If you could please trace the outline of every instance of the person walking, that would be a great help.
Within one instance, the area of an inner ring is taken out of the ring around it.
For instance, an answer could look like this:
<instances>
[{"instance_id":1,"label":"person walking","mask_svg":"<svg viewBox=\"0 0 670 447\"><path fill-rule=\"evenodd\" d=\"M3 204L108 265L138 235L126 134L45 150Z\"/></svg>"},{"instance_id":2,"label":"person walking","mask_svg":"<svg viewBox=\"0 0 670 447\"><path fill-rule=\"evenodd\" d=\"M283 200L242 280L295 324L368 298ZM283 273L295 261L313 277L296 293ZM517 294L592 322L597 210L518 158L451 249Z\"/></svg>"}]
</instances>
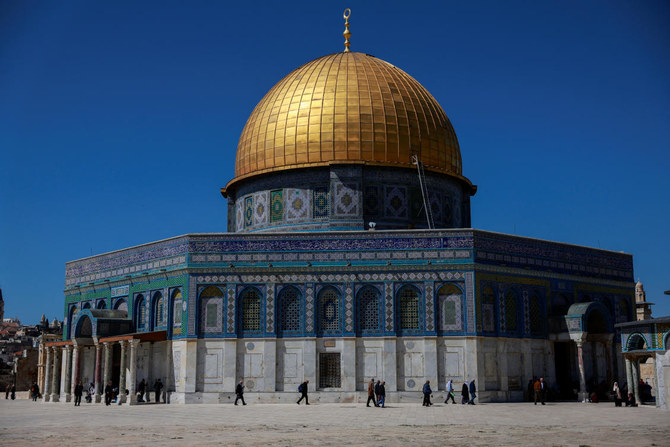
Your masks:
<instances>
[{"instance_id":1,"label":"person walking","mask_svg":"<svg viewBox=\"0 0 670 447\"><path fill-rule=\"evenodd\" d=\"M113 383L111 379L107 385L106 385L104 390L105 398L105 405L108 406L110 405L113 398Z\"/></svg>"},{"instance_id":2,"label":"person walking","mask_svg":"<svg viewBox=\"0 0 670 447\"><path fill-rule=\"evenodd\" d=\"M619 387L618 382L614 382L613 388L613 392L615 403L615 407L621 407L622 405L622 396L621 391Z\"/></svg>"},{"instance_id":3,"label":"person walking","mask_svg":"<svg viewBox=\"0 0 670 447\"><path fill-rule=\"evenodd\" d=\"M160 403L161 391L163 387L163 383L162 383L160 378L158 378L154 384L155 399L155 403Z\"/></svg>"},{"instance_id":4,"label":"person walking","mask_svg":"<svg viewBox=\"0 0 670 447\"><path fill-rule=\"evenodd\" d=\"M421 405L429 407L433 404L430 400L432 392L430 385L430 381L428 379L423 386L423 404Z\"/></svg>"},{"instance_id":5,"label":"person walking","mask_svg":"<svg viewBox=\"0 0 670 447\"><path fill-rule=\"evenodd\" d=\"M33 401L37 401L38 398L40 393L39 387L37 383L35 382L34 382L31 388L31 396Z\"/></svg>"},{"instance_id":6,"label":"person walking","mask_svg":"<svg viewBox=\"0 0 670 447\"><path fill-rule=\"evenodd\" d=\"M243 395L244 393L244 387L242 379L237 385L235 390L236 396L235 405L238 405L238 400L242 400L243 405L247 405L245 402Z\"/></svg>"},{"instance_id":7,"label":"person walking","mask_svg":"<svg viewBox=\"0 0 670 447\"><path fill-rule=\"evenodd\" d=\"M79 380L75 386L74 391L75 400L74 401L74 406L80 406L81 401L83 393L83 386L81 380Z\"/></svg>"},{"instance_id":8,"label":"person walking","mask_svg":"<svg viewBox=\"0 0 670 447\"><path fill-rule=\"evenodd\" d=\"M451 399L453 404L455 404L454 393L453 385L453 381L450 379L447 383L446 387L447 397L444 403L448 404L449 399Z\"/></svg>"},{"instance_id":9,"label":"person walking","mask_svg":"<svg viewBox=\"0 0 670 447\"><path fill-rule=\"evenodd\" d=\"M472 380L469 385L469 389L470 399L468 403L468 404L473 405L475 405L474 399L476 398L476 390L475 379L472 379Z\"/></svg>"},{"instance_id":10,"label":"person walking","mask_svg":"<svg viewBox=\"0 0 670 447\"><path fill-rule=\"evenodd\" d=\"M544 389L545 385L543 379L542 377L534 383L534 405L537 405L538 400L540 400L541 404L545 406L544 395Z\"/></svg>"},{"instance_id":11,"label":"person walking","mask_svg":"<svg viewBox=\"0 0 670 447\"><path fill-rule=\"evenodd\" d=\"M378 379L374 387L374 391L377 404L377 406L378 408L380 404L379 399L380 401L380 391L381 381Z\"/></svg>"},{"instance_id":12,"label":"person walking","mask_svg":"<svg viewBox=\"0 0 670 447\"><path fill-rule=\"evenodd\" d=\"M15 400L16 396L16 386L13 384L11 387L11 396L10 394L11 400Z\"/></svg>"},{"instance_id":13,"label":"person walking","mask_svg":"<svg viewBox=\"0 0 670 447\"><path fill-rule=\"evenodd\" d=\"M385 381L383 381L379 386L378 400L378 404L381 408L385 408Z\"/></svg>"},{"instance_id":14,"label":"person walking","mask_svg":"<svg viewBox=\"0 0 670 447\"><path fill-rule=\"evenodd\" d=\"M144 402L144 396L146 389L146 382L144 378L143 378L139 384L137 390L137 401L140 402Z\"/></svg>"},{"instance_id":15,"label":"person walking","mask_svg":"<svg viewBox=\"0 0 670 447\"><path fill-rule=\"evenodd\" d=\"M465 404L469 402L469 387L467 381L465 381L462 387L461 394L462 392L462 404Z\"/></svg>"},{"instance_id":16,"label":"person walking","mask_svg":"<svg viewBox=\"0 0 670 447\"><path fill-rule=\"evenodd\" d=\"M368 385L368 397L366 405L368 407L370 407L370 402L371 400L373 404L376 408L378 406L377 401L376 403L374 388L375 384L374 379L371 379Z\"/></svg>"},{"instance_id":17,"label":"person walking","mask_svg":"<svg viewBox=\"0 0 670 447\"><path fill-rule=\"evenodd\" d=\"M298 406L302 400L305 399L305 403L306 405L310 405L308 401L308 386L309 380L305 380L304 382L299 385L298 390L301 394L301 398L297 401Z\"/></svg>"},{"instance_id":18,"label":"person walking","mask_svg":"<svg viewBox=\"0 0 670 447\"><path fill-rule=\"evenodd\" d=\"M7 384L7 385L5 389L5 398L6 400L10 397L9 396L11 389L11 384Z\"/></svg>"}]
</instances>

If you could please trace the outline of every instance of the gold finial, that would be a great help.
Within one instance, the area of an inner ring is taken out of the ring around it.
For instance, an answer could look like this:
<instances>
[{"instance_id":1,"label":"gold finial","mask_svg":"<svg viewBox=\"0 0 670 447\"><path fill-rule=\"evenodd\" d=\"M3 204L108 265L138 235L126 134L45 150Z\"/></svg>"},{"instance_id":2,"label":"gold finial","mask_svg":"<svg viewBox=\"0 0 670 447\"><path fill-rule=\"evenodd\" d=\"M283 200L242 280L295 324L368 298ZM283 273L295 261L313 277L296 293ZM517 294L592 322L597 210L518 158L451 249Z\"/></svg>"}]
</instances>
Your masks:
<instances>
[{"instance_id":1,"label":"gold finial","mask_svg":"<svg viewBox=\"0 0 670 447\"><path fill-rule=\"evenodd\" d=\"M349 30L349 24L348 20L351 15L351 11L348 7L344 12L343 17L345 20L345 30L343 34L345 40L344 44L345 48L344 52L350 52L350 43L349 39L351 35L351 33Z\"/></svg>"}]
</instances>

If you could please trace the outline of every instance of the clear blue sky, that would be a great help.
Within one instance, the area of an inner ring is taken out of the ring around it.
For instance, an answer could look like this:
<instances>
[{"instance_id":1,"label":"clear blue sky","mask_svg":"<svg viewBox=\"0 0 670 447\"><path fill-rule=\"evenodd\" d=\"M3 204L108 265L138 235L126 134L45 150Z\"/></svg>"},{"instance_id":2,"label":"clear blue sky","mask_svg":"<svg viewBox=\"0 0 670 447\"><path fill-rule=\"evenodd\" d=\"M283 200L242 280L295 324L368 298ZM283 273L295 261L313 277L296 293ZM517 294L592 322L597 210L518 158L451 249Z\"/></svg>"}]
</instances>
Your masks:
<instances>
[{"instance_id":1,"label":"clear blue sky","mask_svg":"<svg viewBox=\"0 0 670 447\"><path fill-rule=\"evenodd\" d=\"M643 280L656 317L670 312L670 255L670 2L659 0L476 1L412 2L304 2L98 1L47 1L5 0L0 3L0 282L6 301L6 316L16 316L26 323L37 322L42 313L63 319L64 262L190 232L225 232L227 204L218 191L233 175L236 144L247 117L266 91L291 70L319 56L343 50L343 8L351 7L352 50L373 54L401 68L421 82L443 106L460 139L465 174L480 188L473 200L473 227L633 253L636 276Z\"/></svg>"}]
</instances>

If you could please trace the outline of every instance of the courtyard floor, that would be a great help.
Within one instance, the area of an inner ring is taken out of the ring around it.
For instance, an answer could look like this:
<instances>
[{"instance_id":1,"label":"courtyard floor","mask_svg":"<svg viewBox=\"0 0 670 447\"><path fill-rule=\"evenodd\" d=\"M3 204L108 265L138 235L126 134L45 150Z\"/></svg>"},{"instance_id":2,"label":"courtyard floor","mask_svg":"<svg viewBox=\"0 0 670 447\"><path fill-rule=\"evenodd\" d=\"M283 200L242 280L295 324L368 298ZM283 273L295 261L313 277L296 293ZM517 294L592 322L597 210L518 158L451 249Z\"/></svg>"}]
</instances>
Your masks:
<instances>
[{"instance_id":1,"label":"courtyard floor","mask_svg":"<svg viewBox=\"0 0 670 447\"><path fill-rule=\"evenodd\" d=\"M292 446L489 446L670 446L670 412L646 406L637 408L615 408L613 404L548 403L544 406L527 403L500 403L469 406L437 403L431 408L422 407L417 396L417 404L393 404L384 409L357 404L322 404L302 405L250 403L246 406L220 405L173 405L111 406L84 404L77 408L70 404L32 402L28 400L0 400L0 439L3 447L59 445L76 446L139 446L150 445L173 446L236 446L269 445L273 447Z\"/></svg>"}]
</instances>

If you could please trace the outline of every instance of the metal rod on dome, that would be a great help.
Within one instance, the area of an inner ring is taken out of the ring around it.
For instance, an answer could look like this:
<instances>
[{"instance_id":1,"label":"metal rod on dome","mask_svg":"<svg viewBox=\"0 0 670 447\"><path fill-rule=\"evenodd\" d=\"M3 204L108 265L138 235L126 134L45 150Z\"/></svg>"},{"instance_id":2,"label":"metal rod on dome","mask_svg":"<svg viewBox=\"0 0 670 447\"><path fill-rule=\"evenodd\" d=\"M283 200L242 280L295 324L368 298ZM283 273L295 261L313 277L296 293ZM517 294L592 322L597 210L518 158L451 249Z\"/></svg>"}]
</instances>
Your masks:
<instances>
[{"instance_id":1,"label":"metal rod on dome","mask_svg":"<svg viewBox=\"0 0 670 447\"><path fill-rule=\"evenodd\" d=\"M351 10L348 8L344 10L343 18L345 19L345 30L343 34L343 35L345 39L344 45L345 47L344 51L345 53L350 52L350 43L349 39L351 35L351 33L349 30L349 24L348 20L351 15Z\"/></svg>"}]
</instances>

